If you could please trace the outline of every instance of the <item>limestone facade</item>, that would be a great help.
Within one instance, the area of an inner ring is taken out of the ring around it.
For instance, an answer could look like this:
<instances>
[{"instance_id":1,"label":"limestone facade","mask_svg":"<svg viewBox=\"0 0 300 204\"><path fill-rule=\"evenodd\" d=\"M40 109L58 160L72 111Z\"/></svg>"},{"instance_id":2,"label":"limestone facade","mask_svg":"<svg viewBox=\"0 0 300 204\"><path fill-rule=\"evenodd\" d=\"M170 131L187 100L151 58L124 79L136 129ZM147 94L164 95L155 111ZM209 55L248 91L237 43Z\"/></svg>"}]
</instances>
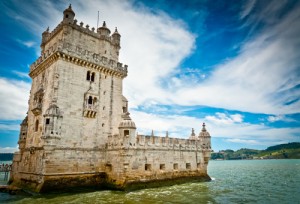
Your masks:
<instances>
[{"instance_id":1,"label":"limestone facade","mask_svg":"<svg viewBox=\"0 0 300 204\"><path fill-rule=\"evenodd\" d=\"M19 151L14 154L13 167L10 180L11 184L37 192L45 192L61 188L85 186L90 187L125 189L147 187L154 183L161 185L174 181L203 180L209 180L207 173L207 167L210 156L211 148L210 136L203 123L203 128L197 137L193 130L189 139L153 136L137 135L135 123L131 119L128 112L128 101L122 94L122 81L127 75L127 66L118 61L121 37L116 28L112 35L105 22L97 30L74 20L75 14L70 5L63 13L63 19L51 33L48 28L42 35L41 56L31 65L29 74L32 79L32 84L30 93L28 114L21 124L19 142Z\"/></svg>"}]
</instances>

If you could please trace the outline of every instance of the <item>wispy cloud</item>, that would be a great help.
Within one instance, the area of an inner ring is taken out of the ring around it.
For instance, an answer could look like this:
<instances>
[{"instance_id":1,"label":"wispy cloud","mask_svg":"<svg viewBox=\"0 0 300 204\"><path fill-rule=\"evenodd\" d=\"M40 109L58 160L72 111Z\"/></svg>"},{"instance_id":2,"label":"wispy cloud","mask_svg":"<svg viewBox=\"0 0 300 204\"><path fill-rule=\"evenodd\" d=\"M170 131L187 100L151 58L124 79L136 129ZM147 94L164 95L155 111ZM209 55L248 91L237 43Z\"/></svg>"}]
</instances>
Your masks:
<instances>
[{"instance_id":1,"label":"wispy cloud","mask_svg":"<svg viewBox=\"0 0 300 204\"><path fill-rule=\"evenodd\" d=\"M18 39L16 39L16 41L25 46L29 48L34 47L36 46L36 42L32 41L25 41Z\"/></svg>"},{"instance_id":2,"label":"wispy cloud","mask_svg":"<svg viewBox=\"0 0 300 204\"><path fill-rule=\"evenodd\" d=\"M240 54L236 57L216 67L215 71L204 81L196 86L186 87L182 89L177 89L171 97L174 103L187 105L202 104L214 107L220 107L226 109L258 113L275 114L280 114L297 113L300 109L300 103L299 99L300 93L300 89L296 88L300 81L299 66L300 62L299 43L300 26L298 24L300 17L300 7L295 7L290 13L285 16L272 27L268 27L259 35L250 41L246 42ZM184 81L183 84L189 84L189 81Z\"/></svg>"},{"instance_id":3,"label":"wispy cloud","mask_svg":"<svg viewBox=\"0 0 300 204\"><path fill-rule=\"evenodd\" d=\"M21 78L25 78L29 79L30 78L28 74L29 73L22 72L15 70L12 71L12 72Z\"/></svg>"},{"instance_id":4,"label":"wispy cloud","mask_svg":"<svg viewBox=\"0 0 300 204\"><path fill-rule=\"evenodd\" d=\"M248 16L251 12L255 5L256 1L257 0L248 0L246 4L244 6L243 10L241 11L240 18L242 19Z\"/></svg>"}]
</instances>

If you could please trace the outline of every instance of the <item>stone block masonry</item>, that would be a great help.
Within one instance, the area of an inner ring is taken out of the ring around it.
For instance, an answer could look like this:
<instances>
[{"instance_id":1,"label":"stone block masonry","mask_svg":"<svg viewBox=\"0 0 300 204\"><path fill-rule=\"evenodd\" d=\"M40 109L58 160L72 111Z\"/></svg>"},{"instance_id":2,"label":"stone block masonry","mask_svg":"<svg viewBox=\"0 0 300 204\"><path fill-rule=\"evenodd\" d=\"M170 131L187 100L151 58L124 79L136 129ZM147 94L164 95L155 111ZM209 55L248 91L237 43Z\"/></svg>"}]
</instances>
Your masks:
<instances>
[{"instance_id":1,"label":"stone block masonry","mask_svg":"<svg viewBox=\"0 0 300 204\"><path fill-rule=\"evenodd\" d=\"M211 140L204 123L200 133L196 136L193 129L190 137L185 139L168 137L168 133L164 138L152 135L137 135L136 127L128 111L128 101L122 94L123 80L127 75L128 66L119 62L119 56L121 37L116 27L113 35L104 21L102 26L95 29L76 21L75 14L70 5L63 13L63 19L51 33L48 28L42 35L41 56L31 65L29 74L32 79L32 83L28 106L28 114L21 124L19 140L19 151L14 154L10 183L11 187L20 187L26 190L42 193L60 189L69 189L81 187L127 190L159 186L192 181L208 181L207 167L211 151Z\"/></svg>"}]
</instances>

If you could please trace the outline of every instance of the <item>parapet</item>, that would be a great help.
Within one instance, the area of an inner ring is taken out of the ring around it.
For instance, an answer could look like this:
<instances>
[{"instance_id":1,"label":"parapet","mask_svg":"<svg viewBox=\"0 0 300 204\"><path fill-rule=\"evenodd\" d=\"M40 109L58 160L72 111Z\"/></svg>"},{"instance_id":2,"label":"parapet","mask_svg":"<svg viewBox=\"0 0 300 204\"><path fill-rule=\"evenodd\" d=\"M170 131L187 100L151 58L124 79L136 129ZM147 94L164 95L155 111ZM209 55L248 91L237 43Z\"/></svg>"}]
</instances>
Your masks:
<instances>
[{"instance_id":1,"label":"parapet","mask_svg":"<svg viewBox=\"0 0 300 204\"><path fill-rule=\"evenodd\" d=\"M167 136L165 137L149 135L137 135L136 138L136 143L131 145L130 148L156 149L165 149L190 150L207 151L211 151L211 146L209 145L203 144L201 140L198 139L196 140L177 138L172 138ZM118 135L113 135L115 136L109 136L108 140L107 147L111 149L118 148L122 148L123 146L123 138Z\"/></svg>"}]
</instances>

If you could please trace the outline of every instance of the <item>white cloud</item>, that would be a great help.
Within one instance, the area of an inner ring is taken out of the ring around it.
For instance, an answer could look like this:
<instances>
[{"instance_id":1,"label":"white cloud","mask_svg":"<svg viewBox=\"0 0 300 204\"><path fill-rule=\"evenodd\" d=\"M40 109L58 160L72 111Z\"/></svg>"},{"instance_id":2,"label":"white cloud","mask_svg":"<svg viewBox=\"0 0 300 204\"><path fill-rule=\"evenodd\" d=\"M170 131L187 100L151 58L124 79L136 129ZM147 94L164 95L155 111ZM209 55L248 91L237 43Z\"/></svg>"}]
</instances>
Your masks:
<instances>
[{"instance_id":1,"label":"white cloud","mask_svg":"<svg viewBox=\"0 0 300 204\"><path fill-rule=\"evenodd\" d=\"M286 122L295 122L295 120L291 118L287 117L284 115L270 115L272 116L268 116L267 119L269 122L285 121Z\"/></svg>"},{"instance_id":2,"label":"white cloud","mask_svg":"<svg viewBox=\"0 0 300 204\"><path fill-rule=\"evenodd\" d=\"M201 130L202 126L202 122L206 122L206 126L212 137L219 138L226 138L227 140L235 143L244 141L248 143L265 145L266 146L281 143L295 141L299 141L299 136L295 136L300 132L300 128L280 128L270 127L263 124L251 124L242 121L242 115L238 114L231 115L222 113L216 113L216 115L208 116L204 118L200 118L178 115L172 115L164 116L157 114L153 114L137 111L131 111L133 120L135 121L138 128L138 133L150 135L152 129L158 135L164 136L167 129L172 137L188 138L193 127L197 135Z\"/></svg>"},{"instance_id":3,"label":"white cloud","mask_svg":"<svg viewBox=\"0 0 300 204\"><path fill-rule=\"evenodd\" d=\"M17 151L18 151L18 147L0 147L0 152L3 153L13 153Z\"/></svg>"},{"instance_id":4,"label":"white cloud","mask_svg":"<svg viewBox=\"0 0 300 204\"><path fill-rule=\"evenodd\" d=\"M238 143L245 144L256 145L260 145L263 143L256 141L258 140L248 140L235 138L233 139L227 139L228 142Z\"/></svg>"},{"instance_id":5,"label":"white cloud","mask_svg":"<svg viewBox=\"0 0 300 204\"><path fill-rule=\"evenodd\" d=\"M30 84L23 81L11 80L9 80L5 78L0 78L0 95L1 99L0 108L0 119L3 120L19 120L24 118L26 114L28 102L27 103L29 96Z\"/></svg>"},{"instance_id":6,"label":"white cloud","mask_svg":"<svg viewBox=\"0 0 300 204\"><path fill-rule=\"evenodd\" d=\"M211 121L217 124L226 124L241 123L243 120L243 116L241 114L237 114L227 115L225 113L221 113L217 112L215 116L206 116L205 119L209 121Z\"/></svg>"},{"instance_id":7,"label":"white cloud","mask_svg":"<svg viewBox=\"0 0 300 204\"><path fill-rule=\"evenodd\" d=\"M16 41L25 46L29 48L34 47L36 46L36 42L32 41L25 41L18 39Z\"/></svg>"},{"instance_id":8,"label":"white cloud","mask_svg":"<svg viewBox=\"0 0 300 204\"><path fill-rule=\"evenodd\" d=\"M16 131L19 131L20 129L20 125L16 124L0 124L0 130Z\"/></svg>"},{"instance_id":9,"label":"white cloud","mask_svg":"<svg viewBox=\"0 0 300 204\"><path fill-rule=\"evenodd\" d=\"M28 78L29 79L30 78L28 74L29 73L22 72L15 70L11 71L18 76L22 78Z\"/></svg>"}]
</instances>

